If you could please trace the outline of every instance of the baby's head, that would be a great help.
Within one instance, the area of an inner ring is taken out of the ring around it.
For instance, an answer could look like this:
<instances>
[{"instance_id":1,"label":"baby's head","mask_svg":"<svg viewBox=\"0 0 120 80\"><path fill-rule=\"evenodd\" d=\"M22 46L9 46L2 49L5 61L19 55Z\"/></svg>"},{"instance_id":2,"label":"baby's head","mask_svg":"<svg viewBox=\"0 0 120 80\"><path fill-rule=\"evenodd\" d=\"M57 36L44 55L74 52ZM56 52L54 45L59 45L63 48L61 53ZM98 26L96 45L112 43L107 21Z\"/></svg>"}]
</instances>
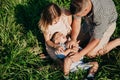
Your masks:
<instances>
[{"instance_id":1,"label":"baby's head","mask_svg":"<svg viewBox=\"0 0 120 80\"><path fill-rule=\"evenodd\" d=\"M67 37L60 32L55 32L52 37L51 39L55 44L64 43L67 41Z\"/></svg>"}]
</instances>

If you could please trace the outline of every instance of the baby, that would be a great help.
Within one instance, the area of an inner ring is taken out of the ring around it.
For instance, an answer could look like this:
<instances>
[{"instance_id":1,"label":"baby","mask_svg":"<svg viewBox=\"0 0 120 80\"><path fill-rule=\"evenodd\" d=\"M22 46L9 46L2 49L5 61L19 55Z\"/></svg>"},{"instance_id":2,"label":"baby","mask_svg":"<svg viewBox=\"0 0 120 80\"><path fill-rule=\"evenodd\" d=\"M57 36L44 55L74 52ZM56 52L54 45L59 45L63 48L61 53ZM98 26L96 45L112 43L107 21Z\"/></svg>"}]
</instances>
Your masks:
<instances>
[{"instance_id":1,"label":"baby","mask_svg":"<svg viewBox=\"0 0 120 80\"><path fill-rule=\"evenodd\" d=\"M79 47L78 43L80 42L78 42L75 44L77 45L72 48L66 48L66 44L68 40L69 42L70 38L66 36L63 36L65 35L59 32L55 32L57 33L54 33L51 39L51 42L52 40L55 44L59 45L59 49L55 50L55 52L56 56L60 59L63 59L68 56L73 56L71 55L78 54L76 53L83 48ZM69 67L71 68L68 68L67 63L64 63L64 73L65 77L68 77L69 72L73 72L77 70L79 69L77 68L84 69L85 70L90 68L89 74L88 74L87 78L95 77L94 76L95 72L97 72L98 67L98 63L96 62L91 62L85 63L83 62L83 58L82 58L77 62L71 63L73 64ZM58 50L61 48L62 51Z\"/></svg>"},{"instance_id":2,"label":"baby","mask_svg":"<svg viewBox=\"0 0 120 80\"><path fill-rule=\"evenodd\" d=\"M66 44L68 40L69 42L70 38L68 36L68 38L61 33L59 32L55 32L57 33L54 33L51 40L56 44L59 45L59 49L62 49L62 51L60 51L56 50L55 53L58 58L63 59L67 56L69 55L69 56L75 53L75 52L79 52L77 51L82 49L80 46L79 48L77 43L77 46L76 47L70 48L66 48ZM76 42L78 43L80 42Z\"/></svg>"}]
</instances>

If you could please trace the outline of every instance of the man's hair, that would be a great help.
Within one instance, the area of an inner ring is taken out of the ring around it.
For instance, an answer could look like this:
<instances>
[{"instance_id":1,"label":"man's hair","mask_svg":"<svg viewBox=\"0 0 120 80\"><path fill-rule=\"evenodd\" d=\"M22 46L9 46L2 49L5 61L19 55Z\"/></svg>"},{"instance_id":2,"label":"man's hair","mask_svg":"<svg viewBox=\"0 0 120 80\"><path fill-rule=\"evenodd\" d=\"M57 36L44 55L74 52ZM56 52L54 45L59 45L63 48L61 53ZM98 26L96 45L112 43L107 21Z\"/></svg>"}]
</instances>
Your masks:
<instances>
[{"instance_id":1,"label":"man's hair","mask_svg":"<svg viewBox=\"0 0 120 80\"><path fill-rule=\"evenodd\" d=\"M70 11L72 15L73 13L73 15L81 11L82 11L83 8L86 7L86 3L88 3L88 0L71 0L70 7Z\"/></svg>"}]
</instances>

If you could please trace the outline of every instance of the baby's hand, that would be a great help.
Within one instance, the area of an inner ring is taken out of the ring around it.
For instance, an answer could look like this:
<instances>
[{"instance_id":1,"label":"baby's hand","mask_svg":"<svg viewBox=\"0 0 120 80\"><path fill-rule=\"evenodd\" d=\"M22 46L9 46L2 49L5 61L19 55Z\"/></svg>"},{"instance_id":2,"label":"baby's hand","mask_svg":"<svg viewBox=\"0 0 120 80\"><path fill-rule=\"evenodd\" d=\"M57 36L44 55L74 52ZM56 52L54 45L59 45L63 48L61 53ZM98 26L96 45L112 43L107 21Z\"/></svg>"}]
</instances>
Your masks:
<instances>
[{"instance_id":1,"label":"baby's hand","mask_svg":"<svg viewBox=\"0 0 120 80\"><path fill-rule=\"evenodd\" d=\"M56 52L59 53L63 53L64 52L64 48L60 46L59 45L56 49Z\"/></svg>"}]
</instances>

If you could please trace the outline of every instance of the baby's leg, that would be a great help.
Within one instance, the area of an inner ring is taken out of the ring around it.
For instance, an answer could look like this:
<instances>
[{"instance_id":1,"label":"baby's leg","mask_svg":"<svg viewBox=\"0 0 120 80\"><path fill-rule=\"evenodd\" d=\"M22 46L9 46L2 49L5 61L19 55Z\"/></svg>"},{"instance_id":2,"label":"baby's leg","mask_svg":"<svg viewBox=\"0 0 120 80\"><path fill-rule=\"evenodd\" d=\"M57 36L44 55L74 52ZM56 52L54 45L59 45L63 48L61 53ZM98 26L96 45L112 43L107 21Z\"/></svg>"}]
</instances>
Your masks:
<instances>
[{"instance_id":1,"label":"baby's leg","mask_svg":"<svg viewBox=\"0 0 120 80\"><path fill-rule=\"evenodd\" d=\"M72 63L72 61L70 57L66 57L64 60L64 75L67 76L68 76L70 71L70 67Z\"/></svg>"},{"instance_id":2,"label":"baby's leg","mask_svg":"<svg viewBox=\"0 0 120 80\"><path fill-rule=\"evenodd\" d=\"M94 77L94 76L98 69L98 62L90 62L86 64L91 65L93 66L91 67L88 74L86 78L83 79L86 80L95 80Z\"/></svg>"},{"instance_id":3,"label":"baby's leg","mask_svg":"<svg viewBox=\"0 0 120 80\"><path fill-rule=\"evenodd\" d=\"M90 65L94 65L90 68L89 73L86 78L85 80L94 80L94 76L98 69L98 63L96 62L89 62Z\"/></svg>"},{"instance_id":4,"label":"baby's leg","mask_svg":"<svg viewBox=\"0 0 120 80\"><path fill-rule=\"evenodd\" d=\"M89 62L90 65L93 65L89 71L89 74L93 74L93 75L97 72L98 68L99 67L98 62Z\"/></svg>"}]
</instances>

